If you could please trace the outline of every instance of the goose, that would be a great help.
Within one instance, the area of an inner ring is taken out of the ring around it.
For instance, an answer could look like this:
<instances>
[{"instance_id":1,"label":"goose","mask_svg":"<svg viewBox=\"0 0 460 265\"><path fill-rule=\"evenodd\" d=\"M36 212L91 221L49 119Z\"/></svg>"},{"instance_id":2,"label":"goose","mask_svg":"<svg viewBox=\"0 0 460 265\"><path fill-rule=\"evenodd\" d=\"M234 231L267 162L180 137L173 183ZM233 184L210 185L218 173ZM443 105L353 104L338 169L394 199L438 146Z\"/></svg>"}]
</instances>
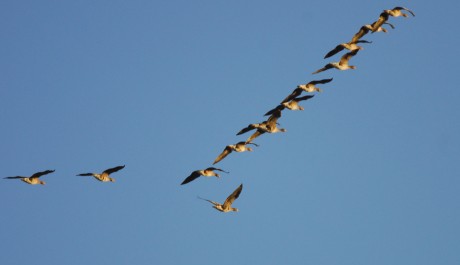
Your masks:
<instances>
[{"instance_id":1,"label":"goose","mask_svg":"<svg viewBox=\"0 0 460 265\"><path fill-rule=\"evenodd\" d=\"M19 176L6 177L3 179L20 179L24 182L28 184L34 185L39 184L43 185L47 184L45 182L40 180L39 177L41 177L41 176L55 172L55 170L45 170L47 171L38 172L29 177Z\"/></svg>"},{"instance_id":2,"label":"goose","mask_svg":"<svg viewBox=\"0 0 460 265\"><path fill-rule=\"evenodd\" d=\"M269 118L266 122L266 126L262 126L258 128L257 129L246 141L246 143L250 143L251 142L256 138L265 133L273 133L284 132L288 131L286 129L277 127L277 121L281 116L281 110L275 110L274 112Z\"/></svg>"},{"instance_id":3,"label":"goose","mask_svg":"<svg viewBox=\"0 0 460 265\"><path fill-rule=\"evenodd\" d=\"M247 143L242 141L232 145L227 145L220 155L217 157L213 163L213 165L219 162L223 159L229 154L234 151L237 152L253 151L253 149L252 148L247 146L247 144L251 144L255 146L259 146L257 144L253 143Z\"/></svg>"},{"instance_id":4,"label":"goose","mask_svg":"<svg viewBox=\"0 0 460 265\"><path fill-rule=\"evenodd\" d=\"M306 84L298 85L296 89L294 89L292 93L284 99L281 103L282 104L292 100L297 97L302 93L302 91L308 92L310 93L315 91L322 92L321 88L316 87L316 84L325 84L330 82L334 79L332 78L328 79L325 79L312 81Z\"/></svg>"},{"instance_id":5,"label":"goose","mask_svg":"<svg viewBox=\"0 0 460 265\"><path fill-rule=\"evenodd\" d=\"M214 208L221 212L229 212L231 211L238 212L238 208L235 208L231 207L232 203L238 198L242 190L243 186L243 184L240 184L240 185L233 193L228 196L223 204L218 203L210 200L199 197L198 198L209 202L213 204L214 205L213 208Z\"/></svg>"},{"instance_id":6,"label":"goose","mask_svg":"<svg viewBox=\"0 0 460 265\"><path fill-rule=\"evenodd\" d=\"M307 100L315 96L313 95L308 95L301 97L297 97L293 99L288 102L284 102L279 105L273 109L267 112L264 116L272 115L275 111L279 110L280 111L284 110L286 108L290 110L303 110L305 109L301 106L299 104L300 101Z\"/></svg>"},{"instance_id":7,"label":"goose","mask_svg":"<svg viewBox=\"0 0 460 265\"><path fill-rule=\"evenodd\" d=\"M341 70L356 69L356 66L349 65L348 62L351 58L357 54L359 50L357 49L347 53L341 57L340 61L338 62L329 63L322 68L312 73L312 74L316 74L332 68L337 68L335 69Z\"/></svg>"},{"instance_id":8,"label":"goose","mask_svg":"<svg viewBox=\"0 0 460 265\"><path fill-rule=\"evenodd\" d=\"M405 17L409 17L408 14L406 14L402 12L403 10L409 12L414 18L415 16L414 12L407 8L403 7L395 7L395 8L388 10L384 10L384 12L391 16L396 17L401 17L399 16Z\"/></svg>"},{"instance_id":9,"label":"goose","mask_svg":"<svg viewBox=\"0 0 460 265\"><path fill-rule=\"evenodd\" d=\"M221 176L219 174L214 172L214 170L219 171L226 173L230 173L221 169L212 167L209 167L203 170L196 170L191 173L191 175L186 178L181 184L182 185L186 184L196 179L201 176L210 177L214 176L218 178Z\"/></svg>"},{"instance_id":10,"label":"goose","mask_svg":"<svg viewBox=\"0 0 460 265\"><path fill-rule=\"evenodd\" d=\"M78 176L92 176L98 180L102 182L115 182L115 179L111 178L109 175L122 169L126 166L124 164L123 166L119 166L112 168L106 170L99 174L100 173L84 173L76 175Z\"/></svg>"},{"instance_id":11,"label":"goose","mask_svg":"<svg viewBox=\"0 0 460 265\"><path fill-rule=\"evenodd\" d=\"M345 49L352 51L357 49L360 50L364 48L362 47L357 45L357 43L372 43L371 41L363 40L359 40L352 42L353 41L346 43L342 43L338 45L332 50L327 53L324 58L325 59L330 57L340 52Z\"/></svg>"},{"instance_id":12,"label":"goose","mask_svg":"<svg viewBox=\"0 0 460 265\"><path fill-rule=\"evenodd\" d=\"M359 31L355 34L350 42L352 43L357 42L365 35L370 31L372 31L372 33L377 32L384 31L382 32L387 33L387 30L381 26L384 24L388 24L393 30L395 27L393 25L385 21L382 21L382 24L377 27L374 32L374 28L378 22L379 21L377 21L372 24L367 24L361 27Z\"/></svg>"}]
</instances>

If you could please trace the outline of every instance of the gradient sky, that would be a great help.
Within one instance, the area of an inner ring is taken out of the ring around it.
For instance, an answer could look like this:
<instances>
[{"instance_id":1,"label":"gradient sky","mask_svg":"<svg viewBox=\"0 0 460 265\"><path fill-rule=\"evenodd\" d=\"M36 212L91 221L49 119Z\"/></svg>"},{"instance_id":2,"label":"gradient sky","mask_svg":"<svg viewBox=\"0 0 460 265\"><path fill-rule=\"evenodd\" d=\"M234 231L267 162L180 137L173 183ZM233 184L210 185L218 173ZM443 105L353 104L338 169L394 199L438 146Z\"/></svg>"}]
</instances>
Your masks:
<instances>
[{"instance_id":1,"label":"gradient sky","mask_svg":"<svg viewBox=\"0 0 460 265\"><path fill-rule=\"evenodd\" d=\"M4 1L0 1L0 114L2 125L0 132L1 177L32 174L41 170L56 169L55 173L43 177L47 185L27 185L20 181L0 179L0 265L44 264L159 264L164 265L293 264L332 265L460 264L460 114L458 81L459 37L456 28L460 6L458 1L306 1L189 1ZM233 153L216 166L231 172L218 179L201 178L183 186L179 185L192 171L208 167L225 146L247 139L234 134L250 123L264 121L263 114L275 106L299 84L330 77L335 80L321 87L324 92L303 103L305 112L284 111L279 123L289 131L282 134L264 135L254 141L260 145L253 153ZM350 40L362 25L374 22L382 10L404 5L415 12L416 17L389 19L397 28L387 33L368 34L363 39L374 41L350 61L358 69L340 72L334 69L315 75L310 73L341 56L323 60L324 55L338 44ZM241 195L234 204L239 213L220 213L196 196L222 202L241 183L245 184ZM113 174L116 183L101 183L92 178L74 175L126 164L126 169Z\"/></svg>"}]
</instances>

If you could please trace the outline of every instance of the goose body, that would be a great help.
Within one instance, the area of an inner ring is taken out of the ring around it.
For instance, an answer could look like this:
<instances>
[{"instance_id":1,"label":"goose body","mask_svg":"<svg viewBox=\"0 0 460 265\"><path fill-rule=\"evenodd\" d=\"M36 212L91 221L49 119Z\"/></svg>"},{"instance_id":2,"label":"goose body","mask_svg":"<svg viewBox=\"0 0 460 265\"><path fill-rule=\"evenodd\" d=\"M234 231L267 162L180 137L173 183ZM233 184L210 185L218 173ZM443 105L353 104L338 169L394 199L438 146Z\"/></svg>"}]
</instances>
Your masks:
<instances>
[{"instance_id":1,"label":"goose body","mask_svg":"<svg viewBox=\"0 0 460 265\"><path fill-rule=\"evenodd\" d=\"M334 68L340 70L356 69L356 67L352 65L349 65L349 60L358 53L359 50L357 49L350 52L349 52L342 56L340 61L338 62L329 63L322 68L321 68L311 74L315 74Z\"/></svg>"},{"instance_id":2,"label":"goose body","mask_svg":"<svg viewBox=\"0 0 460 265\"><path fill-rule=\"evenodd\" d=\"M231 211L238 212L238 208L236 208L232 207L232 203L238 198L242 190L243 186L243 184L241 184L233 193L228 196L223 204L218 203L210 200L199 197L198 198L209 202L214 205L212 207L221 212L229 212Z\"/></svg>"},{"instance_id":3,"label":"goose body","mask_svg":"<svg viewBox=\"0 0 460 265\"><path fill-rule=\"evenodd\" d=\"M111 174L120 170L124 168L125 166L124 164L123 166L119 166L112 168L110 168L106 170L101 173L84 173L76 175L78 176L92 176L98 180L102 182L115 182L115 179L111 178L110 175Z\"/></svg>"},{"instance_id":4,"label":"goose body","mask_svg":"<svg viewBox=\"0 0 460 265\"><path fill-rule=\"evenodd\" d=\"M284 102L279 105L273 109L267 112L264 116L272 115L274 112L279 110L280 111L284 110L286 108L290 110L296 111L297 110L303 110L305 109L301 106L299 104L300 101L307 100L315 96L313 95L305 95L307 96L293 98L293 99L287 102Z\"/></svg>"},{"instance_id":5,"label":"goose body","mask_svg":"<svg viewBox=\"0 0 460 265\"><path fill-rule=\"evenodd\" d=\"M41 176L55 172L55 170L45 170L47 171L38 172L29 177L19 176L6 177L3 179L19 179L24 182L28 184L34 185L38 184L45 185L46 183L38 178L42 177Z\"/></svg>"},{"instance_id":6,"label":"goose body","mask_svg":"<svg viewBox=\"0 0 460 265\"><path fill-rule=\"evenodd\" d=\"M186 184L196 179L201 176L210 177L215 177L219 178L221 176L217 173L213 171L220 171L226 173L230 173L221 169L212 167L209 167L203 170L197 170L192 172L181 184L182 185Z\"/></svg>"},{"instance_id":7,"label":"goose body","mask_svg":"<svg viewBox=\"0 0 460 265\"><path fill-rule=\"evenodd\" d=\"M286 132L287 130L283 128L279 128L277 125L277 121L281 116L281 109L280 111L279 109L274 111L274 113L270 116L266 122L266 126L259 127L246 141L246 143L250 143L252 141L256 138L265 133L271 133Z\"/></svg>"},{"instance_id":8,"label":"goose body","mask_svg":"<svg viewBox=\"0 0 460 265\"><path fill-rule=\"evenodd\" d=\"M220 155L218 155L218 156L213 163L214 164L218 163L219 162L227 156L233 151L238 152L253 151L253 149L252 148L247 146L247 144L251 144L255 146L259 146L257 144L253 143L248 143L241 141L243 142L239 142L233 145L227 145Z\"/></svg>"},{"instance_id":9,"label":"goose body","mask_svg":"<svg viewBox=\"0 0 460 265\"><path fill-rule=\"evenodd\" d=\"M325 84L330 82L334 79L332 78L328 79L325 79L312 81L306 84L302 84L297 86L290 95L289 95L280 103L282 104L288 102L301 95L302 91L304 91L309 93L316 92L314 91L322 92L322 90L318 87L315 86L318 84Z\"/></svg>"},{"instance_id":10,"label":"goose body","mask_svg":"<svg viewBox=\"0 0 460 265\"><path fill-rule=\"evenodd\" d=\"M404 11L402 10L409 12L414 18L415 16L414 12L407 8L403 7L395 7L395 8L388 10L384 10L384 12L391 16L396 17L401 17L399 16L405 17L409 17L409 15L401 11Z\"/></svg>"},{"instance_id":11,"label":"goose body","mask_svg":"<svg viewBox=\"0 0 460 265\"><path fill-rule=\"evenodd\" d=\"M344 43L337 45L334 49L330 51L325 55L324 59L328 58L340 52L345 49L352 51L355 50L360 50L364 48L362 47L357 45L357 43L372 43L372 42L364 40L358 40L354 42Z\"/></svg>"}]
</instances>

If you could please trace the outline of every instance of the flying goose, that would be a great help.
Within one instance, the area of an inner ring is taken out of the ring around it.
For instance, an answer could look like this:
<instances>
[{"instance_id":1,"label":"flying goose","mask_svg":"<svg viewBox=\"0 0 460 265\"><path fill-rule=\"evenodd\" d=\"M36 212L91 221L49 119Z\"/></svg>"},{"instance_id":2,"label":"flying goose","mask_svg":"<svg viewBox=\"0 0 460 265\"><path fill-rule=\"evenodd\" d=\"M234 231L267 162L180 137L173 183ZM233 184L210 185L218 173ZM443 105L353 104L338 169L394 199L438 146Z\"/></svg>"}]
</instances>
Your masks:
<instances>
[{"instance_id":1,"label":"flying goose","mask_svg":"<svg viewBox=\"0 0 460 265\"><path fill-rule=\"evenodd\" d=\"M372 29L373 32L377 32L384 23L386 23L389 18L389 16L397 17L401 16L405 17L409 16L401 11L403 10L408 11L412 16L416 15L410 10L406 8L402 7L396 7L388 10L384 10L380 15L378 20L372 24L373 28ZM394 28L393 25L392 28Z\"/></svg>"},{"instance_id":2,"label":"flying goose","mask_svg":"<svg viewBox=\"0 0 460 265\"><path fill-rule=\"evenodd\" d=\"M214 206L212 207L218 210L218 211L225 212L229 212L231 211L238 212L238 209L236 208L231 207L232 203L238 198L242 190L243 186L243 184L241 184L230 196L229 195L223 204L222 204L206 199L199 197L198 198L209 202L213 204Z\"/></svg>"},{"instance_id":3,"label":"flying goose","mask_svg":"<svg viewBox=\"0 0 460 265\"><path fill-rule=\"evenodd\" d=\"M371 41L363 40L357 40L355 41L353 43L353 41L346 43L342 43L338 45L332 50L327 53L324 58L325 59L330 57L340 52L345 49L352 51L357 49L360 50L364 48L362 47L357 45L357 43L372 43Z\"/></svg>"},{"instance_id":4,"label":"flying goose","mask_svg":"<svg viewBox=\"0 0 460 265\"><path fill-rule=\"evenodd\" d=\"M286 108L290 110L304 110L304 108L298 104L300 101L307 100L315 96L313 95L305 95L307 96L293 98L293 99L288 102L284 102L279 105L273 109L267 112L264 116L272 115L275 111L279 110L280 111L284 110Z\"/></svg>"},{"instance_id":5,"label":"flying goose","mask_svg":"<svg viewBox=\"0 0 460 265\"><path fill-rule=\"evenodd\" d=\"M265 133L273 133L284 132L288 131L286 129L277 127L277 121L281 116L281 110L275 110L273 114L270 116L266 122L266 126L262 126L258 128L257 129L246 141L246 143L250 143L252 141L256 138Z\"/></svg>"},{"instance_id":6,"label":"flying goose","mask_svg":"<svg viewBox=\"0 0 460 265\"><path fill-rule=\"evenodd\" d=\"M302 91L309 92L311 92L310 93L315 91L322 92L322 90L314 85L319 84L325 84L330 82L334 79L332 78L328 79L325 79L312 81L306 84L298 85L296 89L294 89L292 93L284 99L281 103L282 104L292 100L300 95L301 95Z\"/></svg>"},{"instance_id":7,"label":"flying goose","mask_svg":"<svg viewBox=\"0 0 460 265\"><path fill-rule=\"evenodd\" d=\"M359 31L355 34L350 42L352 43L357 42L365 35L370 31L372 31L372 33L377 32L383 31L383 32L387 33L387 30L381 26L384 24L386 24L389 25L393 30L395 27L393 25L385 21L381 21L382 23L374 31L374 28L377 24L381 22L377 21L372 24L367 24L361 27Z\"/></svg>"},{"instance_id":8,"label":"flying goose","mask_svg":"<svg viewBox=\"0 0 460 265\"><path fill-rule=\"evenodd\" d=\"M45 182L40 180L39 177L41 177L41 176L55 172L55 170L45 170L47 171L38 172L29 177L20 176L6 177L3 179L20 179L24 182L33 185L39 184L43 185L47 184Z\"/></svg>"},{"instance_id":9,"label":"flying goose","mask_svg":"<svg viewBox=\"0 0 460 265\"><path fill-rule=\"evenodd\" d=\"M98 180L104 182L115 182L115 179L109 177L110 174L118 171L124 168L125 166L124 164L123 166L119 166L112 168L106 170L99 174L100 173L86 173L76 175L78 176L92 176L96 178Z\"/></svg>"},{"instance_id":10,"label":"flying goose","mask_svg":"<svg viewBox=\"0 0 460 265\"><path fill-rule=\"evenodd\" d=\"M182 185L186 184L196 179L201 176L210 177L214 176L218 178L221 176L219 174L214 172L214 170L219 171L226 173L230 173L221 169L212 167L209 167L203 170L196 170L191 173L191 175L186 178L181 184Z\"/></svg>"},{"instance_id":11,"label":"flying goose","mask_svg":"<svg viewBox=\"0 0 460 265\"><path fill-rule=\"evenodd\" d=\"M403 10L409 12L414 18L415 16L414 12L409 9L408 9L404 7L395 7L395 8L388 10L384 10L384 12L391 16L395 17L404 16L402 17L407 17L409 16L401 11Z\"/></svg>"},{"instance_id":12,"label":"flying goose","mask_svg":"<svg viewBox=\"0 0 460 265\"><path fill-rule=\"evenodd\" d=\"M259 146L257 144L253 143L247 143L242 141L232 145L227 145L220 155L217 157L213 163L214 164L215 164L219 162L223 159L229 154L234 151L237 152L253 151L254 150L250 147L246 146L247 144L251 144L255 146Z\"/></svg>"},{"instance_id":13,"label":"flying goose","mask_svg":"<svg viewBox=\"0 0 460 265\"><path fill-rule=\"evenodd\" d=\"M335 69L341 70L356 69L356 67L348 64L348 62L351 58L357 54L359 50L357 49L347 53L341 57L340 61L338 62L329 63L322 68L312 73L312 74L316 74L332 68L337 68Z\"/></svg>"}]
</instances>

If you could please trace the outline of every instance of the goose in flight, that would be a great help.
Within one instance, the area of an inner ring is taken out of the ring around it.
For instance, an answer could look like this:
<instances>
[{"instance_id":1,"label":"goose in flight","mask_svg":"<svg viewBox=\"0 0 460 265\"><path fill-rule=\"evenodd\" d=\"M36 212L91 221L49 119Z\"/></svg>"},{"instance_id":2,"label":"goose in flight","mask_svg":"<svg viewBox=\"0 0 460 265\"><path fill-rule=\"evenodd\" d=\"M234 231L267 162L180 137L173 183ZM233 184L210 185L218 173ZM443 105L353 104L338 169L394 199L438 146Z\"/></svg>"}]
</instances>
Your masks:
<instances>
[{"instance_id":1,"label":"goose in flight","mask_svg":"<svg viewBox=\"0 0 460 265\"><path fill-rule=\"evenodd\" d=\"M414 18L415 16L414 12L407 8L403 7L395 7L395 8L387 10L384 10L384 12L391 16L395 17L399 17L401 16L405 17L409 17L409 15L401 11L404 11L402 10L409 12Z\"/></svg>"},{"instance_id":2,"label":"goose in flight","mask_svg":"<svg viewBox=\"0 0 460 265\"><path fill-rule=\"evenodd\" d=\"M201 176L210 177L214 176L218 178L221 176L219 174L214 172L215 171L220 171L226 173L230 173L221 169L212 167L209 167L203 170L196 170L191 173L191 175L186 178L181 184L182 185L186 184L196 179Z\"/></svg>"},{"instance_id":3,"label":"goose in flight","mask_svg":"<svg viewBox=\"0 0 460 265\"><path fill-rule=\"evenodd\" d=\"M112 168L106 170L101 173L86 173L76 175L78 176L92 176L98 180L102 182L115 182L115 179L111 178L109 175L122 169L126 166L124 164L123 166L119 166Z\"/></svg>"},{"instance_id":4,"label":"goose in flight","mask_svg":"<svg viewBox=\"0 0 460 265\"><path fill-rule=\"evenodd\" d=\"M246 143L250 143L251 142L256 138L265 133L273 133L284 132L288 131L286 129L277 127L277 121L281 116L281 109L280 111L279 109L274 111L272 115L269 117L264 126L259 127L246 141Z\"/></svg>"},{"instance_id":5,"label":"goose in flight","mask_svg":"<svg viewBox=\"0 0 460 265\"><path fill-rule=\"evenodd\" d=\"M223 204L222 204L206 199L199 197L198 198L209 202L213 204L214 206L212 207L218 210L218 211L225 212L229 212L231 211L238 212L238 209L231 206L234 201L238 198L242 190L243 186L243 184L241 184L230 196L229 195Z\"/></svg>"},{"instance_id":6,"label":"goose in flight","mask_svg":"<svg viewBox=\"0 0 460 265\"><path fill-rule=\"evenodd\" d=\"M55 170L45 170L47 171L38 172L29 177L19 176L6 177L3 179L20 179L24 182L33 185L39 184L43 185L47 184L46 183L38 178L41 177L41 176L55 172Z\"/></svg>"},{"instance_id":7,"label":"goose in flight","mask_svg":"<svg viewBox=\"0 0 460 265\"><path fill-rule=\"evenodd\" d=\"M403 10L408 11L412 16L416 15L410 10L406 8L402 7L396 7L388 10L384 10L380 15L378 20L372 24L372 31L375 32L382 31L387 32L382 28L381 30L381 26L384 24L388 24L393 28L395 27L394 26L386 22L389 18L389 16L398 17L400 16L407 17L409 16L405 13L401 11Z\"/></svg>"},{"instance_id":8,"label":"goose in flight","mask_svg":"<svg viewBox=\"0 0 460 265\"><path fill-rule=\"evenodd\" d=\"M227 145L220 155L217 157L213 163L214 164L218 163L219 162L223 159L229 154L234 151L237 152L253 151L253 149L252 148L247 146L247 144L251 144L255 146L259 146L257 144L253 143L247 143L242 141L232 145Z\"/></svg>"},{"instance_id":9,"label":"goose in flight","mask_svg":"<svg viewBox=\"0 0 460 265\"><path fill-rule=\"evenodd\" d=\"M319 88L315 86L318 84L325 84L330 82L334 79L332 78L328 79L325 79L312 81L306 84L298 85L296 89L292 90L294 91L282 101L281 104L288 102L301 95L302 91L308 92L310 93L316 91L321 92L323 91Z\"/></svg>"},{"instance_id":10,"label":"goose in flight","mask_svg":"<svg viewBox=\"0 0 460 265\"><path fill-rule=\"evenodd\" d=\"M345 49L352 51L357 49L360 50L364 48L362 47L357 45L357 43L372 43L371 41L363 40L358 40L354 42L342 43L338 45L332 50L327 53L324 58L325 59L330 57L340 52Z\"/></svg>"},{"instance_id":11,"label":"goose in flight","mask_svg":"<svg viewBox=\"0 0 460 265\"><path fill-rule=\"evenodd\" d=\"M267 112L264 116L272 115L275 111L279 110L280 111L284 110L286 108L290 110L303 110L305 109L301 106L299 104L300 101L307 100L315 96L313 95L305 95L307 96L293 98L293 99L287 102L284 102L279 105L273 109Z\"/></svg>"},{"instance_id":12,"label":"goose in flight","mask_svg":"<svg viewBox=\"0 0 460 265\"><path fill-rule=\"evenodd\" d=\"M384 31L382 32L387 33L387 30L381 26L384 24L386 24L389 25L393 30L395 27L393 25L385 21L382 21L382 24L380 25L374 31L374 27L377 25L378 21L377 21L372 24L367 24L361 27L359 31L355 34L350 42L353 43L357 42L365 35L370 31L372 31L372 33L377 32Z\"/></svg>"},{"instance_id":13,"label":"goose in flight","mask_svg":"<svg viewBox=\"0 0 460 265\"><path fill-rule=\"evenodd\" d=\"M356 69L356 66L350 65L349 65L348 61L354 56L358 53L359 49L357 49L347 53L341 57L340 61L338 62L329 63L322 68L312 73L312 74L316 74L332 68L337 68L335 69L341 70Z\"/></svg>"}]
</instances>

